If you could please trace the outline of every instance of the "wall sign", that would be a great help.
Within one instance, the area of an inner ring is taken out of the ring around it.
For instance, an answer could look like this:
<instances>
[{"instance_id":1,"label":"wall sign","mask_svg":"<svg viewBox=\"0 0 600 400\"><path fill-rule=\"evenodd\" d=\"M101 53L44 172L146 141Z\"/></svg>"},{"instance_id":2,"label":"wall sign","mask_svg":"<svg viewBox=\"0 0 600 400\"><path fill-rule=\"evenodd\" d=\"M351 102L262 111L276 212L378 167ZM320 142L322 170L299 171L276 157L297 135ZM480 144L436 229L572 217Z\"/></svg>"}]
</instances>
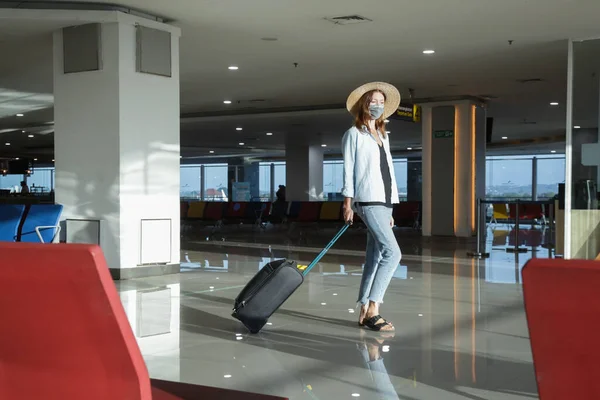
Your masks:
<instances>
[{"instance_id":1,"label":"wall sign","mask_svg":"<svg viewBox=\"0 0 600 400\"><path fill-rule=\"evenodd\" d=\"M391 119L400 120L411 122L421 122L421 107L417 105L411 104L400 104L400 105L394 114L390 117Z\"/></svg>"},{"instance_id":2,"label":"wall sign","mask_svg":"<svg viewBox=\"0 0 600 400\"><path fill-rule=\"evenodd\" d=\"M433 132L433 137L437 139L438 138L453 138L454 136L454 131L452 130L439 130Z\"/></svg>"}]
</instances>

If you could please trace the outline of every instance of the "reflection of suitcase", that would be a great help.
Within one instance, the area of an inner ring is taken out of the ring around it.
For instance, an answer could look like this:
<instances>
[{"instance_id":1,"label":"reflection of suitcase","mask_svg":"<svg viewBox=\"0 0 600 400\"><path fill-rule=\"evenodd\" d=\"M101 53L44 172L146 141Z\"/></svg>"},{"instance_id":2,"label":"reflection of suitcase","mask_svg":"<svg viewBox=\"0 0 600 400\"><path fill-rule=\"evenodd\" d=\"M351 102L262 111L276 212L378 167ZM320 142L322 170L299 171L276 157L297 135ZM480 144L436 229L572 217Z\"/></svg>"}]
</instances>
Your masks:
<instances>
[{"instance_id":1,"label":"reflection of suitcase","mask_svg":"<svg viewBox=\"0 0 600 400\"><path fill-rule=\"evenodd\" d=\"M349 228L346 224L313 261L307 267L296 265L295 261L285 260L278 260L267 264L254 276L237 297L234 304L233 317L239 320L248 328L251 333L258 333L267 322L269 317L286 301L303 282L304 278L343 234Z\"/></svg>"}]
</instances>

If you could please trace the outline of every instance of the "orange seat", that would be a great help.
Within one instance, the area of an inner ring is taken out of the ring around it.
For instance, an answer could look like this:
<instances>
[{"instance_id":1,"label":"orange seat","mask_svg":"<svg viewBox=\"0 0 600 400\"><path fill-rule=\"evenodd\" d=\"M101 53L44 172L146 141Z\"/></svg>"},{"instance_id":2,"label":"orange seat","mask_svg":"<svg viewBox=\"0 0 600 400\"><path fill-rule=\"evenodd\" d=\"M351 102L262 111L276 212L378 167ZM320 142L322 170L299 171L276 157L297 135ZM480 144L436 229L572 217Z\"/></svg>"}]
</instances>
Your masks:
<instances>
[{"instance_id":1,"label":"orange seat","mask_svg":"<svg viewBox=\"0 0 600 400\"><path fill-rule=\"evenodd\" d=\"M0 280L4 286L0 293L0 313L2 320L0 327L0 399L87 400L125 399L132 400L235 399L276 399L275 397L250 394L209 387L161 381L150 382L147 369L100 248L92 245L62 244L49 245L22 243L0 243ZM28 294L22 295L25 287Z\"/></svg>"},{"instance_id":2,"label":"orange seat","mask_svg":"<svg viewBox=\"0 0 600 400\"><path fill-rule=\"evenodd\" d=\"M321 208L319 220L324 222L329 221L338 221L342 219L342 202L324 202Z\"/></svg>"},{"instance_id":3,"label":"orange seat","mask_svg":"<svg viewBox=\"0 0 600 400\"><path fill-rule=\"evenodd\" d=\"M600 297L597 292L600 285L600 263L596 261L548 259L533 259L527 263L522 272L525 304L539 394L542 400L589 399L600 399L600 365L598 361L600 354L600 348L597 344L600 333Z\"/></svg>"}]
</instances>

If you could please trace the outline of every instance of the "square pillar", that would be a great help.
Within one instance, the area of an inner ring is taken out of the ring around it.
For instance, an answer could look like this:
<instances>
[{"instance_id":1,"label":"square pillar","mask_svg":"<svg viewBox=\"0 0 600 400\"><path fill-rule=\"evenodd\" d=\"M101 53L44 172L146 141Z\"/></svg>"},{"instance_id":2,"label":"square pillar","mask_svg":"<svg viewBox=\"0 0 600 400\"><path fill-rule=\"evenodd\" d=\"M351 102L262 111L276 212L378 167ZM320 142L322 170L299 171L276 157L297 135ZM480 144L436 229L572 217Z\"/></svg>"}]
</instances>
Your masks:
<instances>
[{"instance_id":1,"label":"square pillar","mask_svg":"<svg viewBox=\"0 0 600 400\"><path fill-rule=\"evenodd\" d=\"M286 200L291 201L323 201L323 160L324 162L323 148L319 145L306 143L303 138L293 137L288 137L286 144Z\"/></svg>"},{"instance_id":2,"label":"square pillar","mask_svg":"<svg viewBox=\"0 0 600 400\"><path fill-rule=\"evenodd\" d=\"M144 26L146 20L119 14L115 21L63 29L54 33L54 63L56 202L63 205L68 238L74 242L86 242L88 235L78 235L94 226L100 228L99 241L114 278L120 279L179 272L180 250L179 182L180 178L179 29L147 20L153 29Z\"/></svg>"},{"instance_id":3,"label":"square pillar","mask_svg":"<svg viewBox=\"0 0 600 400\"><path fill-rule=\"evenodd\" d=\"M444 236L471 237L476 231L476 199L485 197L485 154L486 150L485 135L485 110L468 101L451 104L423 105L423 136L423 205L422 212L424 236Z\"/></svg>"}]
</instances>

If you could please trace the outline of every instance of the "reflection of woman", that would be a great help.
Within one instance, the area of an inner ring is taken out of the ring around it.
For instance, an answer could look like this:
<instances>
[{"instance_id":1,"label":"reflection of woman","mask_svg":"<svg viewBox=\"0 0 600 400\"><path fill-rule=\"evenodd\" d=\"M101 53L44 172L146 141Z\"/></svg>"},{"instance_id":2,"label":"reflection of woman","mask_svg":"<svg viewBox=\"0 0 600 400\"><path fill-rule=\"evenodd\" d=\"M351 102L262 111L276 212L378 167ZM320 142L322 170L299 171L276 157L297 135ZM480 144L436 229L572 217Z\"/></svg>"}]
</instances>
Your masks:
<instances>
[{"instance_id":1,"label":"reflection of woman","mask_svg":"<svg viewBox=\"0 0 600 400\"><path fill-rule=\"evenodd\" d=\"M390 339L394 336L392 332L385 334L391 336L387 337L382 336L377 338L363 336L363 342L357 345L358 350L362 357L365 364L366 368L370 373L370 377L373 382L373 386L377 392L379 399L399 399L398 395L385 366L383 358L381 354L385 343L385 339Z\"/></svg>"},{"instance_id":2,"label":"reflection of woman","mask_svg":"<svg viewBox=\"0 0 600 400\"><path fill-rule=\"evenodd\" d=\"M363 85L351 93L347 101L347 108L355 118L353 127L346 132L343 138L342 148L344 163L343 191L344 201L343 213L346 221L353 221L354 208L368 228L366 258L358 299L361 306L359 325L364 326L376 331L394 331L394 326L379 315L379 308L392 277L401 259L401 252L392 229L393 225L392 210L393 204L398 203L398 195L388 135L385 128L385 119L396 111L400 102L400 94L394 86L384 83L376 82Z\"/></svg>"}]
</instances>

